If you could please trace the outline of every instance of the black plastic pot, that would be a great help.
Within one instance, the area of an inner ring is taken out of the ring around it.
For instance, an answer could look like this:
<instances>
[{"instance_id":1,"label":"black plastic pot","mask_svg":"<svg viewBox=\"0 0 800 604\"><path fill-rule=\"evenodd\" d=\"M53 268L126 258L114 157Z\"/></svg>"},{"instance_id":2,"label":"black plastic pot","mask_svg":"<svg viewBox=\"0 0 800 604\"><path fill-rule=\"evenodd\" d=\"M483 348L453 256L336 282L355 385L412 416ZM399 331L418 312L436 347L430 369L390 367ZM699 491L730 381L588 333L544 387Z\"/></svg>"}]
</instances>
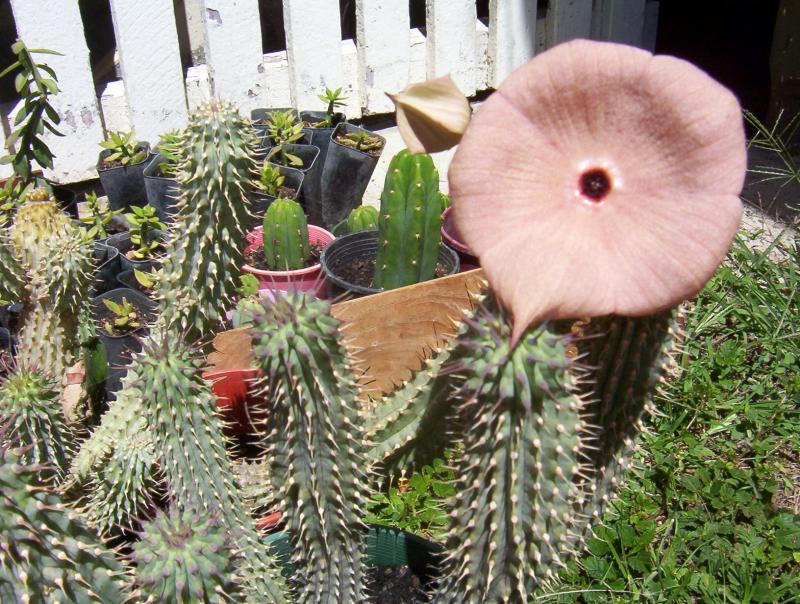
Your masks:
<instances>
[{"instance_id":1,"label":"black plastic pot","mask_svg":"<svg viewBox=\"0 0 800 604\"><path fill-rule=\"evenodd\" d=\"M132 248L131 237L129 232L115 234L108 238L107 245L115 248L119 251L120 271L137 269L141 271L148 271L153 267L157 267L161 265L160 260L143 260L139 261L129 259L126 255L128 251ZM156 234L161 236L162 240L166 241L167 237L166 233L156 230Z\"/></svg>"},{"instance_id":2,"label":"black plastic pot","mask_svg":"<svg viewBox=\"0 0 800 604\"><path fill-rule=\"evenodd\" d=\"M111 168L104 168L102 160L112 154L112 150L104 149L99 156L97 166L98 174L104 191L108 198L109 208L113 210L122 209L127 210L131 205L141 206L145 204L147 200L143 172L150 159L150 154L142 161L136 164ZM149 151L149 143L143 143L136 149L140 150L144 149Z\"/></svg>"},{"instance_id":3,"label":"black plastic pot","mask_svg":"<svg viewBox=\"0 0 800 604\"><path fill-rule=\"evenodd\" d=\"M77 219L78 217L77 196L74 191L64 186L52 185L53 194L60 208L69 214L72 218Z\"/></svg>"},{"instance_id":4,"label":"black plastic pot","mask_svg":"<svg viewBox=\"0 0 800 604\"><path fill-rule=\"evenodd\" d=\"M309 222L319 226L323 226L321 210L321 204L312 200L322 200L321 181L331 139L331 135L338 124L345 121L345 116L341 113L334 113L332 126L320 128L314 127L307 127L302 130L309 139L309 143L319 147L320 152L315 169L308 175L305 190L305 197L308 201L309 213ZM300 119L308 123L317 123L327 118L327 113L323 111L300 111Z\"/></svg>"},{"instance_id":5,"label":"black plastic pot","mask_svg":"<svg viewBox=\"0 0 800 604\"><path fill-rule=\"evenodd\" d=\"M128 288L117 288L93 298L92 302L95 319L98 323L97 328L98 336L104 348L108 364L108 371L106 381L106 391L108 399L115 398L115 393L120 389L122 379L125 375L133 353L141 351L141 345L139 339L146 331L146 326L130 334L122 336L110 336L104 331L99 323L99 318L104 316L105 308L103 301L107 299L119 303L124 298L143 314L152 318L158 305L139 292Z\"/></svg>"},{"instance_id":6,"label":"black plastic pot","mask_svg":"<svg viewBox=\"0 0 800 604\"><path fill-rule=\"evenodd\" d=\"M95 272L95 280L93 292L94 296L100 295L118 287L117 282L117 276L120 271L119 249L107 244L105 241L95 241L93 253L96 267Z\"/></svg>"},{"instance_id":7,"label":"black plastic pot","mask_svg":"<svg viewBox=\"0 0 800 604\"><path fill-rule=\"evenodd\" d=\"M254 188L253 199L250 210L254 218L248 226L252 228L261 224L265 213L267 209L275 199L275 197L260 192L260 189ZM297 193L291 198L298 201L301 197L305 179L305 175L302 171L295 168L278 165L278 170L284 178L284 186L294 188Z\"/></svg>"},{"instance_id":8,"label":"black plastic pot","mask_svg":"<svg viewBox=\"0 0 800 604\"><path fill-rule=\"evenodd\" d=\"M179 187L176 179L162 176L158 165L166 160L162 154L156 154L147 165L143 172L147 201L156 211L157 216L162 222L171 223L172 217L176 211L175 205L179 192Z\"/></svg>"},{"instance_id":9,"label":"black plastic pot","mask_svg":"<svg viewBox=\"0 0 800 604\"><path fill-rule=\"evenodd\" d=\"M332 298L339 294L346 293L362 296L382 292L382 289L357 285L347 281L340 276L342 268L357 260L374 258L377 252L378 231L362 231L338 237L323 249L320 260L321 265L331 287L330 296ZM451 275L457 273L459 269L459 259L457 253L442 243L437 261L447 268L447 274Z\"/></svg>"},{"instance_id":10,"label":"black plastic pot","mask_svg":"<svg viewBox=\"0 0 800 604\"><path fill-rule=\"evenodd\" d=\"M374 156L336 142L336 137L342 134L364 133L382 140L385 148L386 139L374 133L346 122L338 125L331 135L331 140L321 178L320 209L315 208L310 211L310 215L314 215L318 210L325 228L332 227L347 217L351 210L361 205L362 199L376 166L380 155Z\"/></svg>"}]
</instances>

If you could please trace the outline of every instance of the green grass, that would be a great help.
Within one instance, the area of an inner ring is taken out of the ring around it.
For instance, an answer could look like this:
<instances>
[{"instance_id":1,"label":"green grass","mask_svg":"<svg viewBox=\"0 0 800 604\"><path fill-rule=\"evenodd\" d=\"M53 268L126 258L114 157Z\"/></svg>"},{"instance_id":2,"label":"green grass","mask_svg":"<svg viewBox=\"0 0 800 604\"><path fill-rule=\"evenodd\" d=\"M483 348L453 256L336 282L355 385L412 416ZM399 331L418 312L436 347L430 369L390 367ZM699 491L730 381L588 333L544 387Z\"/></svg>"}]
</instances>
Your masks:
<instances>
[{"instance_id":1,"label":"green grass","mask_svg":"<svg viewBox=\"0 0 800 604\"><path fill-rule=\"evenodd\" d=\"M769 251L751 251L748 241L754 234L742 234L730 253L728 263L719 270L686 316L685 341L678 360L683 371L672 379L655 401L663 416L650 418L650 434L643 436L637 470L588 545L588 550L559 574L563 582L542 594L537 601L558 603L631 602L699 603L800 602L800 517L791 508L800 502L800 254L796 245L782 250L778 261L770 260Z\"/></svg>"}]
</instances>

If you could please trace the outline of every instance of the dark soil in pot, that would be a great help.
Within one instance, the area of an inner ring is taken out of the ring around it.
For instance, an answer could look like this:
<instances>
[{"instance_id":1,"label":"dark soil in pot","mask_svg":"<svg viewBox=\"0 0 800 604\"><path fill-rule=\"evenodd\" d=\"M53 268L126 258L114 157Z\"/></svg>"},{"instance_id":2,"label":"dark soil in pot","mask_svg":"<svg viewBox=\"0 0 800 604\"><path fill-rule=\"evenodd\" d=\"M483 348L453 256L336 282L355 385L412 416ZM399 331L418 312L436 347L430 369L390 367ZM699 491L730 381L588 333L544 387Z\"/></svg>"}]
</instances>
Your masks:
<instances>
[{"instance_id":1,"label":"dark soil in pot","mask_svg":"<svg viewBox=\"0 0 800 604\"><path fill-rule=\"evenodd\" d=\"M376 604L395 604L420 603L428 601L421 580L408 565L395 568L391 567L372 567L368 569L368 588L371 595L369 602Z\"/></svg>"},{"instance_id":2,"label":"dark soil in pot","mask_svg":"<svg viewBox=\"0 0 800 604\"><path fill-rule=\"evenodd\" d=\"M126 210L132 205L143 206L147 200L143 171L149 161L149 155L142 161L136 164L128 165L112 165L104 164L103 160L114 152L107 149L100 153L97 165L97 170L103 189L109 200L109 209L114 210L121 209ZM149 143L142 143L136 150L149 150Z\"/></svg>"},{"instance_id":3,"label":"dark soil in pot","mask_svg":"<svg viewBox=\"0 0 800 604\"><path fill-rule=\"evenodd\" d=\"M245 260L247 264L257 269L266 271L271 270L279 270L267 266L264 255L263 247L259 246L245 253ZM323 246L315 244L311 244L309 257L302 268L307 268L319 264Z\"/></svg>"}]
</instances>

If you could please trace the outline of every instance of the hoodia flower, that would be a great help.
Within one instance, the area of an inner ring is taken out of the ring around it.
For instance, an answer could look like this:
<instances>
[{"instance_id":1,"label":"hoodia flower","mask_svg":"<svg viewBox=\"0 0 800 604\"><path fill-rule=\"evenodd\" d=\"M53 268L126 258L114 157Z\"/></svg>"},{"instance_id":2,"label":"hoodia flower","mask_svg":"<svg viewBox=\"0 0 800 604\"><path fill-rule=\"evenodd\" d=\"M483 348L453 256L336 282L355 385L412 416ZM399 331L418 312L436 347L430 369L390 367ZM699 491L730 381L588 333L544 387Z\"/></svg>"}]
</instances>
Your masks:
<instances>
[{"instance_id":1,"label":"hoodia flower","mask_svg":"<svg viewBox=\"0 0 800 604\"><path fill-rule=\"evenodd\" d=\"M747 162L740 106L732 93L688 62L622 45L578 40L555 47L520 68L476 111L450 166L449 181L455 221L466 243L479 258L494 291L514 315L514 341L531 323L552 318L571 318L617 314L637 317L668 308L698 293L723 259L739 226L742 208L739 196Z\"/></svg>"}]
</instances>

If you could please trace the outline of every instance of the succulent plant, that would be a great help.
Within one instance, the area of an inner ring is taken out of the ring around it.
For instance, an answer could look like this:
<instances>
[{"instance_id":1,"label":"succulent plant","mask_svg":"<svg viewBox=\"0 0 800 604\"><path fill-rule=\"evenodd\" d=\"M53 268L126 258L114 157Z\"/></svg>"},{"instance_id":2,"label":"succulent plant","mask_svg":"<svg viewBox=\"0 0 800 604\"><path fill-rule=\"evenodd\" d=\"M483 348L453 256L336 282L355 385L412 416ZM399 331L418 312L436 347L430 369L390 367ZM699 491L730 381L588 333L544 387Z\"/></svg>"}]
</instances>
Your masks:
<instances>
[{"instance_id":1,"label":"succulent plant","mask_svg":"<svg viewBox=\"0 0 800 604\"><path fill-rule=\"evenodd\" d=\"M107 199L102 202L94 191L86 194L87 215L81 217L81 223L87 226L88 237L92 239L104 239L108 237L107 227L115 215L119 214L123 210L111 210L108 206Z\"/></svg>"},{"instance_id":2,"label":"succulent plant","mask_svg":"<svg viewBox=\"0 0 800 604\"><path fill-rule=\"evenodd\" d=\"M347 233L353 233L368 230L377 230L379 217L378 210L371 206L362 205L352 210L348 216L347 221Z\"/></svg>"},{"instance_id":3,"label":"succulent plant","mask_svg":"<svg viewBox=\"0 0 800 604\"><path fill-rule=\"evenodd\" d=\"M256 139L251 127L229 103L213 101L198 109L192 116L183 136L184 158L179 171L180 194L176 203L177 213L173 221L175 235L166 246L159 296L164 320L169 325L191 336L207 336L225 317L226 310L231 307L236 285L234 277L244 263L243 251L240 246L249 216L250 199L244 185L256 169L254 154Z\"/></svg>"},{"instance_id":4,"label":"succulent plant","mask_svg":"<svg viewBox=\"0 0 800 604\"><path fill-rule=\"evenodd\" d=\"M326 111L326 119L311 126L319 128L332 127L334 124L336 109L345 106L347 97L343 96L341 87L334 89L326 88L323 94L318 95L319 99L327 104Z\"/></svg>"},{"instance_id":5,"label":"succulent plant","mask_svg":"<svg viewBox=\"0 0 800 604\"><path fill-rule=\"evenodd\" d=\"M262 313L255 315L253 333L255 365L263 371L264 376L259 383L267 408L267 424L263 440L275 502L280 502L293 546L297 601L301 603L322 602L365 602L364 542L363 509L369 496L364 457L366 443L358 414L357 389L346 353L339 340L338 321L328 314L329 304L301 292L288 292L274 301L264 300Z\"/></svg>"},{"instance_id":6,"label":"succulent plant","mask_svg":"<svg viewBox=\"0 0 800 604\"><path fill-rule=\"evenodd\" d=\"M110 164L117 162L123 166L137 164L143 161L147 158L148 153L141 143L134 138L132 132L109 132L109 137L99 144L105 150L109 150L112 152L102 159L104 164Z\"/></svg>"},{"instance_id":7,"label":"succulent plant","mask_svg":"<svg viewBox=\"0 0 800 604\"><path fill-rule=\"evenodd\" d=\"M176 178L181 157L182 139L180 131L175 129L167 132L159 136L158 152L166 160L161 162L157 165L163 177Z\"/></svg>"},{"instance_id":8,"label":"succulent plant","mask_svg":"<svg viewBox=\"0 0 800 604\"><path fill-rule=\"evenodd\" d=\"M124 296L120 302L116 302L110 299L104 299L103 302L106 307L114 317L103 320L102 327L109 336L120 336L128 334L139 329L143 326L142 313L129 301Z\"/></svg>"},{"instance_id":9,"label":"succulent plant","mask_svg":"<svg viewBox=\"0 0 800 604\"><path fill-rule=\"evenodd\" d=\"M20 264L15 257L3 233L0 233L0 299L8 303L16 301L23 297L26 280L24 272Z\"/></svg>"},{"instance_id":10,"label":"succulent plant","mask_svg":"<svg viewBox=\"0 0 800 604\"><path fill-rule=\"evenodd\" d=\"M144 206L131 206L132 212L125 215L130 227L130 238L133 246L127 255L133 260L142 260L153 259L164 246L158 232L167 228L167 225L158 219L155 208L149 205Z\"/></svg>"},{"instance_id":11,"label":"succulent plant","mask_svg":"<svg viewBox=\"0 0 800 604\"><path fill-rule=\"evenodd\" d=\"M133 559L135 563L135 585L139 596L147 601L181 604L203 603L208 604L233 601L240 595L241 587L237 581L236 566L238 556L222 526L204 513L191 510L180 512L173 509L166 513L160 513L152 520L144 525L139 540L133 546Z\"/></svg>"},{"instance_id":12,"label":"succulent plant","mask_svg":"<svg viewBox=\"0 0 800 604\"><path fill-rule=\"evenodd\" d=\"M285 178L281 173L278 167L265 162L260 171L258 184L260 191L267 195L274 197L278 197L281 188L285 182Z\"/></svg>"},{"instance_id":13,"label":"succulent plant","mask_svg":"<svg viewBox=\"0 0 800 604\"><path fill-rule=\"evenodd\" d=\"M33 604L44 604L48 602L105 603L124 602L127 598L125 587L127 581L124 570L111 551L107 550L97 535L85 526L76 513L64 507L57 497L39 483L42 466L27 465L15 450L3 447L0 451L0 602L29 602Z\"/></svg>"},{"instance_id":14,"label":"succulent plant","mask_svg":"<svg viewBox=\"0 0 800 604\"><path fill-rule=\"evenodd\" d=\"M20 456L23 463L28 465L43 464L50 474L53 470L60 477L66 472L71 454L72 435L65 422L59 398L60 391L56 384L47 379L39 373L23 369L11 373L0 385L0 418L7 419L8 427L5 433L6 443L0 443L0 447L11 443L21 448Z\"/></svg>"},{"instance_id":15,"label":"succulent plant","mask_svg":"<svg viewBox=\"0 0 800 604\"><path fill-rule=\"evenodd\" d=\"M389 166L381 198L378 243L374 280L375 287L393 289L433 278L441 242L441 217L443 210L439 189L439 176L430 155L413 155L406 149L393 156Z\"/></svg>"},{"instance_id":16,"label":"succulent plant","mask_svg":"<svg viewBox=\"0 0 800 604\"><path fill-rule=\"evenodd\" d=\"M273 270L294 270L304 268L310 254L307 220L302 207L294 200L279 198L271 203L264 216L263 223L263 249L266 265Z\"/></svg>"}]
</instances>

